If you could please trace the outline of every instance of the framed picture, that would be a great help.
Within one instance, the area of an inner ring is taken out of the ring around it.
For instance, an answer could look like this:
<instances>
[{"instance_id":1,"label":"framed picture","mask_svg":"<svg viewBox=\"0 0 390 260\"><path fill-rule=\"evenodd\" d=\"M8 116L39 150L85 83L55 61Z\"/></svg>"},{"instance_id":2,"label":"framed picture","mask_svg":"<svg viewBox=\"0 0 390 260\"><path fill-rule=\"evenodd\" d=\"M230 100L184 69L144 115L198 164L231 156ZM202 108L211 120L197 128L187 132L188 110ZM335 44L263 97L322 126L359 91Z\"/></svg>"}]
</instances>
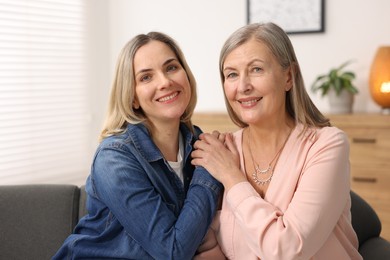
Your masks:
<instances>
[{"instance_id":1,"label":"framed picture","mask_svg":"<svg viewBox=\"0 0 390 260\"><path fill-rule=\"evenodd\" d=\"M282 28L289 34L308 33L317 33L325 31L324 24L325 20L324 15L325 11L324 0L247 0L247 23L264 22L274 22Z\"/></svg>"}]
</instances>

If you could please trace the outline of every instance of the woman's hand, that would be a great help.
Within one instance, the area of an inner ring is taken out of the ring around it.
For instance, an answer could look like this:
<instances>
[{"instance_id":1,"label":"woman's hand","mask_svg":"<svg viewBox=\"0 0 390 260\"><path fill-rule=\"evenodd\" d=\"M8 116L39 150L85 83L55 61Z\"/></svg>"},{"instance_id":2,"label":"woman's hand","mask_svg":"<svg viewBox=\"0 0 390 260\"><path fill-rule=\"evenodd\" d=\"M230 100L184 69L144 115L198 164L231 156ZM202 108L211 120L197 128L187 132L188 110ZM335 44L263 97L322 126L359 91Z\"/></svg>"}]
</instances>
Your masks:
<instances>
[{"instance_id":1,"label":"woman's hand","mask_svg":"<svg viewBox=\"0 0 390 260\"><path fill-rule=\"evenodd\" d=\"M239 153L234 143L233 136L231 133L222 134L216 131L212 133L204 133L199 136L199 140L195 142L194 147L195 149L192 153L193 161L192 159L192 164L196 166L203 166L212 175L224 185L225 189L230 189L230 187L239 182L246 180L244 175L241 173L239 165Z\"/></svg>"}]
</instances>

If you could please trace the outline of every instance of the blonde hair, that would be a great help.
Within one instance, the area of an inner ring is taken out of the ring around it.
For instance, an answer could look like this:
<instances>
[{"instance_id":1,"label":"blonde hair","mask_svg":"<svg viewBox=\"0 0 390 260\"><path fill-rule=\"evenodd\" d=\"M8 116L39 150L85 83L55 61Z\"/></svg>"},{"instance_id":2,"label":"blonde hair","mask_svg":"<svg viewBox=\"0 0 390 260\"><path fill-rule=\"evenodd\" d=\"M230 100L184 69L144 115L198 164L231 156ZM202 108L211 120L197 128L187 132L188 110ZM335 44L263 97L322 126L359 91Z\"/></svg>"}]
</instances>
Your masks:
<instances>
[{"instance_id":1,"label":"blonde hair","mask_svg":"<svg viewBox=\"0 0 390 260\"><path fill-rule=\"evenodd\" d=\"M159 41L166 44L174 53L182 66L186 72L191 88L191 96L190 101L185 111L181 117L181 122L184 122L193 132L193 126L191 120L192 115L196 105L197 100L196 87L196 81L194 76L186 61L183 53L178 45L172 38L165 34L158 32L150 32L147 34L140 34L136 36L123 47L119 55L116 67L116 71L112 85L111 90L108 107L107 116L100 135L100 141L110 136L120 134L124 132L128 124L135 124L147 121L148 119L141 109L135 109L132 105L135 99L135 78L133 64L135 55L139 48L152 41Z\"/></svg>"},{"instance_id":2,"label":"blonde hair","mask_svg":"<svg viewBox=\"0 0 390 260\"><path fill-rule=\"evenodd\" d=\"M288 114L298 122L303 124L306 129L309 126L322 127L330 125L329 121L317 108L311 100L305 88L303 79L297 58L290 40L286 33L280 27L273 23L254 23L242 27L233 33L226 41L221 50L219 62L219 66L221 81L223 87L224 81L223 67L226 58L233 50L252 39L254 39L265 44L269 49L283 69L291 68L291 72L293 80L293 86L286 94L286 109ZM238 115L234 112L225 95L225 103L230 117L233 122L240 127L245 127L248 125L240 119Z\"/></svg>"}]
</instances>

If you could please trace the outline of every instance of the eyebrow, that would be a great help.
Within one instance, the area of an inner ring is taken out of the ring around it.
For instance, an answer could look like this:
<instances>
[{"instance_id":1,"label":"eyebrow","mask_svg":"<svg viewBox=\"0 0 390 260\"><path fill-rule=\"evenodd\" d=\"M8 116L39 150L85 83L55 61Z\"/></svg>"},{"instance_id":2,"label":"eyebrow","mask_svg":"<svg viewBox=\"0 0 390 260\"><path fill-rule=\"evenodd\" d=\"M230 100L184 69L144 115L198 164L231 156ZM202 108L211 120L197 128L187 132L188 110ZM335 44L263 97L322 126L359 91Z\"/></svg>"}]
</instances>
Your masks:
<instances>
[{"instance_id":1,"label":"eyebrow","mask_svg":"<svg viewBox=\"0 0 390 260\"><path fill-rule=\"evenodd\" d=\"M230 70L234 70L234 68L232 67L226 67L222 69L224 70L222 71Z\"/></svg>"},{"instance_id":2,"label":"eyebrow","mask_svg":"<svg viewBox=\"0 0 390 260\"><path fill-rule=\"evenodd\" d=\"M261 59L256 58L252 60L246 65L251 65L256 62L259 62L264 63L265 61ZM223 71L228 70L234 70L234 67L232 67L228 66L228 67L223 68Z\"/></svg>"},{"instance_id":3,"label":"eyebrow","mask_svg":"<svg viewBox=\"0 0 390 260\"><path fill-rule=\"evenodd\" d=\"M135 73L135 77L136 76L139 74L151 71L153 70L149 68L145 68L147 69L142 69ZM164 66L172 62L172 61L176 61L180 62L175 58L170 58L168 59L161 65Z\"/></svg>"}]
</instances>

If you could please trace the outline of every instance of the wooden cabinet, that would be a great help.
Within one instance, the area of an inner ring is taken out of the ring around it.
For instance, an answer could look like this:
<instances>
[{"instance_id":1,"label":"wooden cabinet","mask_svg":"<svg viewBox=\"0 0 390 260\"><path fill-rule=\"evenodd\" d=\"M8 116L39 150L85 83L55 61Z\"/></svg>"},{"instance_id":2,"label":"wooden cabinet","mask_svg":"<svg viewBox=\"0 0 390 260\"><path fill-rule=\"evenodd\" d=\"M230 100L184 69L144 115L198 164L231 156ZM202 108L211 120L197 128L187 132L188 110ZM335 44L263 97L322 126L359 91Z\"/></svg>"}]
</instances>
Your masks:
<instances>
[{"instance_id":1,"label":"wooden cabinet","mask_svg":"<svg viewBox=\"0 0 390 260\"><path fill-rule=\"evenodd\" d=\"M377 114L350 114L346 115L328 115L332 124L347 133L350 141L351 184L351 188L368 202L376 211L382 223L382 231L381 235L388 240L390 240L390 116Z\"/></svg>"},{"instance_id":2,"label":"wooden cabinet","mask_svg":"<svg viewBox=\"0 0 390 260\"><path fill-rule=\"evenodd\" d=\"M234 124L230 119L229 115L226 113L209 113L205 112L207 113L194 113L192 120L193 124L199 126L202 130L204 132L211 132L215 130L217 130L221 132L233 132L239 129L239 127Z\"/></svg>"}]
</instances>

